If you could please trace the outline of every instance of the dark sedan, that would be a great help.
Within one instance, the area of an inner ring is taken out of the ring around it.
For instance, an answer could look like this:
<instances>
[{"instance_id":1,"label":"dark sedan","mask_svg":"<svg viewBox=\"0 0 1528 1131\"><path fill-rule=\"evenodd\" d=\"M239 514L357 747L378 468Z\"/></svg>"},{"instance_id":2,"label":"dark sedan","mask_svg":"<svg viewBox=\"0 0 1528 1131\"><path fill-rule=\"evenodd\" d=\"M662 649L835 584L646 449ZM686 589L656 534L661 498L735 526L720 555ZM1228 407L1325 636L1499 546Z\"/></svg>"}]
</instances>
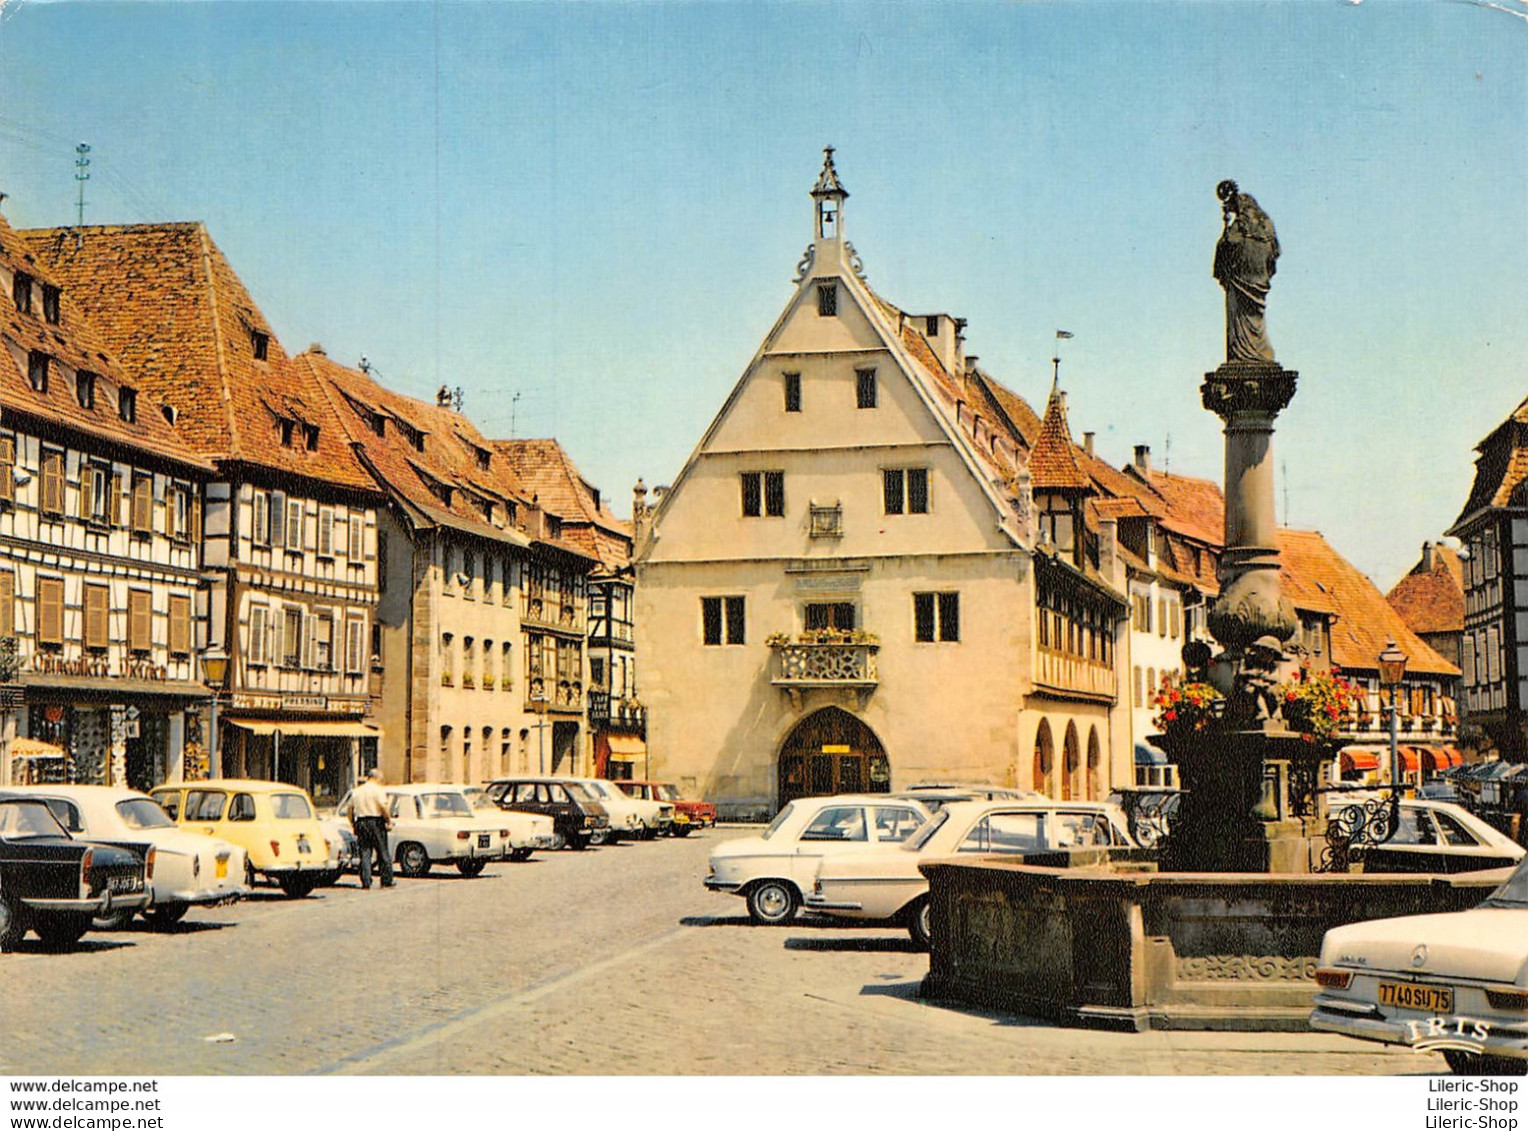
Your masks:
<instances>
[{"instance_id":1,"label":"dark sedan","mask_svg":"<svg viewBox=\"0 0 1528 1131\"><path fill-rule=\"evenodd\" d=\"M596 836L608 834L610 824L607 810L579 783L545 778L512 778L494 781L485 788L485 796L502 809L550 816L553 821L555 846L581 850L587 847Z\"/></svg>"},{"instance_id":2,"label":"dark sedan","mask_svg":"<svg viewBox=\"0 0 1528 1131\"><path fill-rule=\"evenodd\" d=\"M29 929L53 946L73 945L90 929L93 919L120 911L142 909L150 900L147 878L152 874L153 848L143 853L74 839L59 823L47 805L39 798L0 794L0 951L11 951Z\"/></svg>"}]
</instances>

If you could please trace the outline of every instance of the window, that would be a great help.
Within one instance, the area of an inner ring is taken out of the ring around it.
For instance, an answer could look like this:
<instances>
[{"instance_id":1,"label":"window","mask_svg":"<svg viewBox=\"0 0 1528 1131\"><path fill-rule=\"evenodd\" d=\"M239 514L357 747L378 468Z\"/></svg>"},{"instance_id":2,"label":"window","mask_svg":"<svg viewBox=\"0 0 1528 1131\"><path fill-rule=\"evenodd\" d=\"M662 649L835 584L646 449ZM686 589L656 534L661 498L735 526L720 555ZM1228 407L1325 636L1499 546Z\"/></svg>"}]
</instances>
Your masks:
<instances>
[{"instance_id":1,"label":"window","mask_svg":"<svg viewBox=\"0 0 1528 1131\"><path fill-rule=\"evenodd\" d=\"M269 334L256 330L250 330L253 357L258 360L266 360L268 356Z\"/></svg>"},{"instance_id":2,"label":"window","mask_svg":"<svg viewBox=\"0 0 1528 1131\"><path fill-rule=\"evenodd\" d=\"M929 315L925 317L925 335L929 337L936 337L939 332L939 315Z\"/></svg>"},{"instance_id":3,"label":"window","mask_svg":"<svg viewBox=\"0 0 1528 1131\"><path fill-rule=\"evenodd\" d=\"M441 641L442 685L449 686L454 685L454 658L453 637L452 633L442 633Z\"/></svg>"},{"instance_id":4,"label":"window","mask_svg":"<svg viewBox=\"0 0 1528 1131\"><path fill-rule=\"evenodd\" d=\"M304 545L304 508L301 500L293 499L286 500L285 545L291 551L300 552Z\"/></svg>"},{"instance_id":5,"label":"window","mask_svg":"<svg viewBox=\"0 0 1528 1131\"><path fill-rule=\"evenodd\" d=\"M319 671L334 671L334 618L331 612L322 612L313 619L311 643L312 666Z\"/></svg>"},{"instance_id":6,"label":"window","mask_svg":"<svg viewBox=\"0 0 1528 1131\"><path fill-rule=\"evenodd\" d=\"M835 602L807 604L804 610L804 627L809 631L828 629L851 631L855 628L856 608L852 602Z\"/></svg>"},{"instance_id":7,"label":"window","mask_svg":"<svg viewBox=\"0 0 1528 1131\"><path fill-rule=\"evenodd\" d=\"M0 502L13 503L15 498L15 463L16 453L15 438L11 436L0 436Z\"/></svg>"},{"instance_id":8,"label":"window","mask_svg":"<svg viewBox=\"0 0 1528 1131\"><path fill-rule=\"evenodd\" d=\"M79 405L86 409L94 409L95 405L96 385L97 379L95 373L81 370L76 372L76 395Z\"/></svg>"},{"instance_id":9,"label":"window","mask_svg":"<svg viewBox=\"0 0 1528 1131\"><path fill-rule=\"evenodd\" d=\"M474 637L467 636L463 638L462 667L462 684L464 688L474 688L476 683L476 650Z\"/></svg>"},{"instance_id":10,"label":"window","mask_svg":"<svg viewBox=\"0 0 1528 1131\"><path fill-rule=\"evenodd\" d=\"M128 642L130 651L137 653L148 653L152 647L152 593L146 590L130 590L129 595Z\"/></svg>"},{"instance_id":11,"label":"window","mask_svg":"<svg viewBox=\"0 0 1528 1131\"><path fill-rule=\"evenodd\" d=\"M64 511L65 483L64 477L65 465L64 453L56 451L45 451L41 461L41 488L40 509L44 514L55 515L62 515Z\"/></svg>"},{"instance_id":12,"label":"window","mask_svg":"<svg viewBox=\"0 0 1528 1131\"><path fill-rule=\"evenodd\" d=\"M13 298L16 308L23 313L32 313L32 276L18 272L13 275Z\"/></svg>"},{"instance_id":13,"label":"window","mask_svg":"<svg viewBox=\"0 0 1528 1131\"><path fill-rule=\"evenodd\" d=\"M61 646L63 642L63 612L64 582L58 578L38 578L36 583L37 615L36 641L41 645Z\"/></svg>"},{"instance_id":14,"label":"window","mask_svg":"<svg viewBox=\"0 0 1528 1131\"><path fill-rule=\"evenodd\" d=\"M136 421L136 390L124 387L120 387L118 391L118 407L119 417L123 422L132 423Z\"/></svg>"},{"instance_id":15,"label":"window","mask_svg":"<svg viewBox=\"0 0 1528 1131\"><path fill-rule=\"evenodd\" d=\"M28 359L28 374L31 387L40 394L48 393L49 374L51 360L48 354L38 351L30 351Z\"/></svg>"},{"instance_id":16,"label":"window","mask_svg":"<svg viewBox=\"0 0 1528 1131\"><path fill-rule=\"evenodd\" d=\"M968 835L959 847L958 852L1001 853L1019 853L1043 849L1045 845L1042 824L1042 815L1038 813L997 813L984 818Z\"/></svg>"},{"instance_id":17,"label":"window","mask_svg":"<svg viewBox=\"0 0 1528 1131\"><path fill-rule=\"evenodd\" d=\"M360 564L364 559L364 526L362 517L358 515L351 515L348 521L349 531L346 551L351 564Z\"/></svg>"},{"instance_id":18,"label":"window","mask_svg":"<svg viewBox=\"0 0 1528 1131\"><path fill-rule=\"evenodd\" d=\"M250 610L249 631L247 653L248 662L252 665L265 665L268 661L269 609L263 605L253 605Z\"/></svg>"},{"instance_id":19,"label":"window","mask_svg":"<svg viewBox=\"0 0 1528 1131\"><path fill-rule=\"evenodd\" d=\"M271 521L271 498L268 493L256 490L252 492L252 500L251 511L252 515L251 532L252 541L257 545L268 545L270 541Z\"/></svg>"},{"instance_id":20,"label":"window","mask_svg":"<svg viewBox=\"0 0 1528 1131\"><path fill-rule=\"evenodd\" d=\"M135 534L146 535L152 533L153 501L153 480L147 476L136 476L133 481L130 504L130 527Z\"/></svg>"},{"instance_id":21,"label":"window","mask_svg":"<svg viewBox=\"0 0 1528 1131\"><path fill-rule=\"evenodd\" d=\"M278 423L279 433L281 446L289 448L293 446L293 442L295 431L295 422L288 419L281 419Z\"/></svg>"},{"instance_id":22,"label":"window","mask_svg":"<svg viewBox=\"0 0 1528 1131\"><path fill-rule=\"evenodd\" d=\"M303 424L303 433L306 450L315 451L318 449L320 432L318 426L310 424Z\"/></svg>"},{"instance_id":23,"label":"window","mask_svg":"<svg viewBox=\"0 0 1528 1131\"><path fill-rule=\"evenodd\" d=\"M192 503L190 491L181 486L172 486L168 493L166 516L166 535L176 542L188 542L192 536Z\"/></svg>"},{"instance_id":24,"label":"window","mask_svg":"<svg viewBox=\"0 0 1528 1131\"><path fill-rule=\"evenodd\" d=\"M740 645L745 643L745 609L744 598L740 596L702 598L703 639L705 645Z\"/></svg>"},{"instance_id":25,"label":"window","mask_svg":"<svg viewBox=\"0 0 1528 1131\"><path fill-rule=\"evenodd\" d=\"M345 655L345 671L350 674L363 674L366 666L366 645L367 637L365 620L360 618L349 618L346 622Z\"/></svg>"},{"instance_id":26,"label":"window","mask_svg":"<svg viewBox=\"0 0 1528 1131\"><path fill-rule=\"evenodd\" d=\"M43 313L45 321L51 324L58 324L60 320L60 302L61 292L59 287L44 282L42 286L42 297Z\"/></svg>"},{"instance_id":27,"label":"window","mask_svg":"<svg viewBox=\"0 0 1528 1131\"><path fill-rule=\"evenodd\" d=\"M883 842L903 842L923 823L923 819L914 809L899 807L888 807L878 806L874 811L874 821L877 839Z\"/></svg>"},{"instance_id":28,"label":"window","mask_svg":"<svg viewBox=\"0 0 1528 1131\"><path fill-rule=\"evenodd\" d=\"M189 655L191 648L191 601L189 596L184 594L172 594L169 598L169 650L172 655L183 656Z\"/></svg>"},{"instance_id":29,"label":"window","mask_svg":"<svg viewBox=\"0 0 1528 1131\"><path fill-rule=\"evenodd\" d=\"M763 472L746 472L741 474L742 512L745 517L757 517L764 515L771 517L782 517L785 512L784 471L767 471Z\"/></svg>"},{"instance_id":30,"label":"window","mask_svg":"<svg viewBox=\"0 0 1528 1131\"><path fill-rule=\"evenodd\" d=\"M317 550L318 555L324 557L332 557L335 551L334 542L335 514L333 507L320 507L318 511Z\"/></svg>"},{"instance_id":31,"label":"window","mask_svg":"<svg viewBox=\"0 0 1528 1131\"><path fill-rule=\"evenodd\" d=\"M883 468L883 494L884 510L886 514L926 514L929 510L929 474L927 468Z\"/></svg>"},{"instance_id":32,"label":"window","mask_svg":"<svg viewBox=\"0 0 1528 1131\"><path fill-rule=\"evenodd\" d=\"M784 401L784 411L798 413L802 411L801 406L801 373L783 373Z\"/></svg>"},{"instance_id":33,"label":"window","mask_svg":"<svg viewBox=\"0 0 1528 1131\"><path fill-rule=\"evenodd\" d=\"M857 369L856 374L856 403L858 409L868 409L877 407L877 392L876 371L872 369Z\"/></svg>"},{"instance_id":34,"label":"window","mask_svg":"<svg viewBox=\"0 0 1528 1131\"><path fill-rule=\"evenodd\" d=\"M113 486L115 481L108 467L90 464L82 469L80 506L81 517L94 524L109 525L113 518L114 491Z\"/></svg>"},{"instance_id":35,"label":"window","mask_svg":"<svg viewBox=\"0 0 1528 1131\"><path fill-rule=\"evenodd\" d=\"M1144 694L1143 671L1142 666L1136 665L1133 669L1134 693L1134 701L1137 706L1141 706L1146 705L1146 700Z\"/></svg>"},{"instance_id":36,"label":"window","mask_svg":"<svg viewBox=\"0 0 1528 1131\"><path fill-rule=\"evenodd\" d=\"M229 805L226 819L230 822L253 822L256 818L256 808L252 794L246 793L237 793Z\"/></svg>"},{"instance_id":37,"label":"window","mask_svg":"<svg viewBox=\"0 0 1528 1131\"><path fill-rule=\"evenodd\" d=\"M915 637L916 642L959 642L959 593L914 593Z\"/></svg>"},{"instance_id":38,"label":"window","mask_svg":"<svg viewBox=\"0 0 1528 1131\"><path fill-rule=\"evenodd\" d=\"M87 583L83 586L84 622L84 645L87 650L102 651L108 647L109 586Z\"/></svg>"},{"instance_id":39,"label":"window","mask_svg":"<svg viewBox=\"0 0 1528 1131\"><path fill-rule=\"evenodd\" d=\"M8 570L0 573L0 637L10 636L14 635L15 623L15 573Z\"/></svg>"},{"instance_id":40,"label":"window","mask_svg":"<svg viewBox=\"0 0 1528 1131\"><path fill-rule=\"evenodd\" d=\"M827 283L817 285L817 294L818 312L820 316L837 316L837 283Z\"/></svg>"},{"instance_id":41,"label":"window","mask_svg":"<svg viewBox=\"0 0 1528 1131\"><path fill-rule=\"evenodd\" d=\"M864 808L857 807L835 807L824 809L808 824L799 837L800 841L847 841L860 842L868 840Z\"/></svg>"},{"instance_id":42,"label":"window","mask_svg":"<svg viewBox=\"0 0 1528 1131\"><path fill-rule=\"evenodd\" d=\"M300 667L302 658L303 610L296 606L287 606L283 612L282 665L291 668Z\"/></svg>"},{"instance_id":43,"label":"window","mask_svg":"<svg viewBox=\"0 0 1528 1131\"><path fill-rule=\"evenodd\" d=\"M1166 636L1168 628L1168 617L1167 612L1168 604L1166 598L1158 598L1158 624L1157 628L1159 636Z\"/></svg>"},{"instance_id":44,"label":"window","mask_svg":"<svg viewBox=\"0 0 1528 1131\"><path fill-rule=\"evenodd\" d=\"M509 690L513 683L512 674L513 670L512 663L512 643L507 641L502 644L501 651L501 669L500 686L501 690Z\"/></svg>"}]
</instances>

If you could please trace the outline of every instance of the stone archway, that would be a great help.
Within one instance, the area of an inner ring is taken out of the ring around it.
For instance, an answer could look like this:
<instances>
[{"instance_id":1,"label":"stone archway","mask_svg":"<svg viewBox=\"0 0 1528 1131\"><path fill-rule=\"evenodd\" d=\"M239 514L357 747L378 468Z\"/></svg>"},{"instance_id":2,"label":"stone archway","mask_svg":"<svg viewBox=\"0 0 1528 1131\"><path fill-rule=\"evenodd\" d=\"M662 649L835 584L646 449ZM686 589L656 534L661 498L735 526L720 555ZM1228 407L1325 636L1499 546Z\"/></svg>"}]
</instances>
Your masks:
<instances>
[{"instance_id":1,"label":"stone archway","mask_svg":"<svg viewBox=\"0 0 1528 1131\"><path fill-rule=\"evenodd\" d=\"M1053 796L1054 750L1054 742L1049 721L1042 718L1037 729L1034 748L1032 789L1047 796Z\"/></svg>"},{"instance_id":2,"label":"stone archway","mask_svg":"<svg viewBox=\"0 0 1528 1131\"><path fill-rule=\"evenodd\" d=\"M782 745L778 763L778 803L780 807L799 797L843 793L890 792L889 761L877 736L863 721L841 708L827 707L811 713L794 727Z\"/></svg>"},{"instance_id":3,"label":"stone archway","mask_svg":"<svg viewBox=\"0 0 1528 1131\"><path fill-rule=\"evenodd\" d=\"M1100 776L1101 758L1101 747L1097 727L1091 725L1087 746L1087 788L1086 799L1097 800L1102 797L1102 785Z\"/></svg>"},{"instance_id":4,"label":"stone archway","mask_svg":"<svg viewBox=\"0 0 1528 1131\"><path fill-rule=\"evenodd\" d=\"M1069 721L1064 735L1063 754L1063 771L1061 777L1061 800L1071 800L1079 797L1081 792L1080 771L1081 760L1080 741L1075 721Z\"/></svg>"}]
</instances>

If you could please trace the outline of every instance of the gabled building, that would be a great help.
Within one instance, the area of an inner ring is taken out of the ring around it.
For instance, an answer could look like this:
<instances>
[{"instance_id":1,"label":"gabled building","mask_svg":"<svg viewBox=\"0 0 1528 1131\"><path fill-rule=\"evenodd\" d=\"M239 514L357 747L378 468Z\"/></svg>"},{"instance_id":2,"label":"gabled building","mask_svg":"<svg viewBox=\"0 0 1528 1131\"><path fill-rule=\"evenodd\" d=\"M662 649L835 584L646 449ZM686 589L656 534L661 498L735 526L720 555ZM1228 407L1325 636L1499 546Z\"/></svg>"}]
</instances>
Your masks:
<instances>
[{"instance_id":1,"label":"gabled building","mask_svg":"<svg viewBox=\"0 0 1528 1131\"><path fill-rule=\"evenodd\" d=\"M1499 750L1503 758L1513 761L1528 761L1528 635L1519 624L1528 612L1528 471L1528 402L1527 398L1478 445L1475 477L1469 497L1448 533L1464 542L1464 621L1461 642L1462 708L1483 747Z\"/></svg>"},{"instance_id":2,"label":"gabled building","mask_svg":"<svg viewBox=\"0 0 1528 1131\"><path fill-rule=\"evenodd\" d=\"M560 516L563 543L574 546L597 563L588 576L587 715L591 762L595 776L627 779L646 777L650 769L646 748L646 712L638 696L634 627L634 596L633 541L631 524L614 516L603 493L581 474L569 455L555 439L495 440L492 446L538 505Z\"/></svg>"},{"instance_id":3,"label":"gabled building","mask_svg":"<svg viewBox=\"0 0 1528 1131\"><path fill-rule=\"evenodd\" d=\"M1129 770L1128 726L1115 721L1118 673L1109 660L1125 602L1099 569L1108 541L1086 525L1085 488L1062 468L1032 476L1032 451L1045 425L1026 404L982 373L964 350L964 322L943 313L913 315L873 292L843 226L847 197L829 153L814 189L812 237L788 302L676 479L649 513L637 507L636 633L653 773L718 801L727 814L760 816L802 795L892 788L923 780L984 780L1097 797ZM1058 403L1050 434L1066 432Z\"/></svg>"},{"instance_id":4,"label":"gabled building","mask_svg":"<svg viewBox=\"0 0 1528 1131\"><path fill-rule=\"evenodd\" d=\"M387 390L366 373L340 366L315 347L296 359L320 382L360 461L389 499L379 513L378 545L381 593L376 651L388 675L379 716L385 733L381 762L390 781L482 782L510 772L583 773L589 766L585 728L587 577L597 560L567 537L562 518L534 502L503 453L452 406L448 391L434 405Z\"/></svg>"},{"instance_id":5,"label":"gabled building","mask_svg":"<svg viewBox=\"0 0 1528 1131\"><path fill-rule=\"evenodd\" d=\"M1440 542L1424 542L1418 563L1392 588L1386 599L1413 631L1440 655L1457 667L1461 661L1461 645L1464 623L1463 563L1455 550Z\"/></svg>"},{"instance_id":6,"label":"gabled building","mask_svg":"<svg viewBox=\"0 0 1528 1131\"><path fill-rule=\"evenodd\" d=\"M320 802L335 802L374 758L379 733L373 723L380 673L373 660L371 628L377 603L377 507L383 496L358 460L324 393L305 367L293 364L247 290L201 223L172 223L41 230L24 233L29 248L76 298L139 389L172 409L184 444L217 469L205 492L204 560L210 591L208 646L229 657L212 772L284 780L308 788Z\"/></svg>"},{"instance_id":7,"label":"gabled building","mask_svg":"<svg viewBox=\"0 0 1528 1131\"><path fill-rule=\"evenodd\" d=\"M68 276L61 275L0 218L0 678L5 726L0 738L0 783L15 780L73 781L145 788L205 770L202 712L212 698L197 671L208 611L201 573L202 499L212 465L190 452L169 411L118 359L105 336L88 321ZM17 734L46 744L21 765L12 765L9 740Z\"/></svg>"}]
</instances>

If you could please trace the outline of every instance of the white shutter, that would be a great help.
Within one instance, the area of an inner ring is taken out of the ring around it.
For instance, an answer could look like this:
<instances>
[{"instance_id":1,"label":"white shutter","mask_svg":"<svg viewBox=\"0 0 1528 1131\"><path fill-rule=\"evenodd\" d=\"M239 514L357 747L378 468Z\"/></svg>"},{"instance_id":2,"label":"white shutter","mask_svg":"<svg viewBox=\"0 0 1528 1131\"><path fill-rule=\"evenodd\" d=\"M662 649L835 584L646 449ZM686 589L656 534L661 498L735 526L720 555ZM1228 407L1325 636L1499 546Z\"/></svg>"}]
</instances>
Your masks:
<instances>
[{"instance_id":1,"label":"white shutter","mask_svg":"<svg viewBox=\"0 0 1528 1131\"><path fill-rule=\"evenodd\" d=\"M248 640L248 662L252 664L263 664L267 662L268 609L264 606L253 606L251 610Z\"/></svg>"},{"instance_id":2,"label":"white shutter","mask_svg":"<svg viewBox=\"0 0 1528 1131\"><path fill-rule=\"evenodd\" d=\"M323 556L332 556L334 552L334 536L335 514L333 508L327 507L320 507L318 513L317 552Z\"/></svg>"},{"instance_id":3,"label":"white shutter","mask_svg":"<svg viewBox=\"0 0 1528 1131\"><path fill-rule=\"evenodd\" d=\"M364 527L362 517L358 515L351 515L349 519L349 537L347 555L352 562L359 563L364 560Z\"/></svg>"}]
</instances>

